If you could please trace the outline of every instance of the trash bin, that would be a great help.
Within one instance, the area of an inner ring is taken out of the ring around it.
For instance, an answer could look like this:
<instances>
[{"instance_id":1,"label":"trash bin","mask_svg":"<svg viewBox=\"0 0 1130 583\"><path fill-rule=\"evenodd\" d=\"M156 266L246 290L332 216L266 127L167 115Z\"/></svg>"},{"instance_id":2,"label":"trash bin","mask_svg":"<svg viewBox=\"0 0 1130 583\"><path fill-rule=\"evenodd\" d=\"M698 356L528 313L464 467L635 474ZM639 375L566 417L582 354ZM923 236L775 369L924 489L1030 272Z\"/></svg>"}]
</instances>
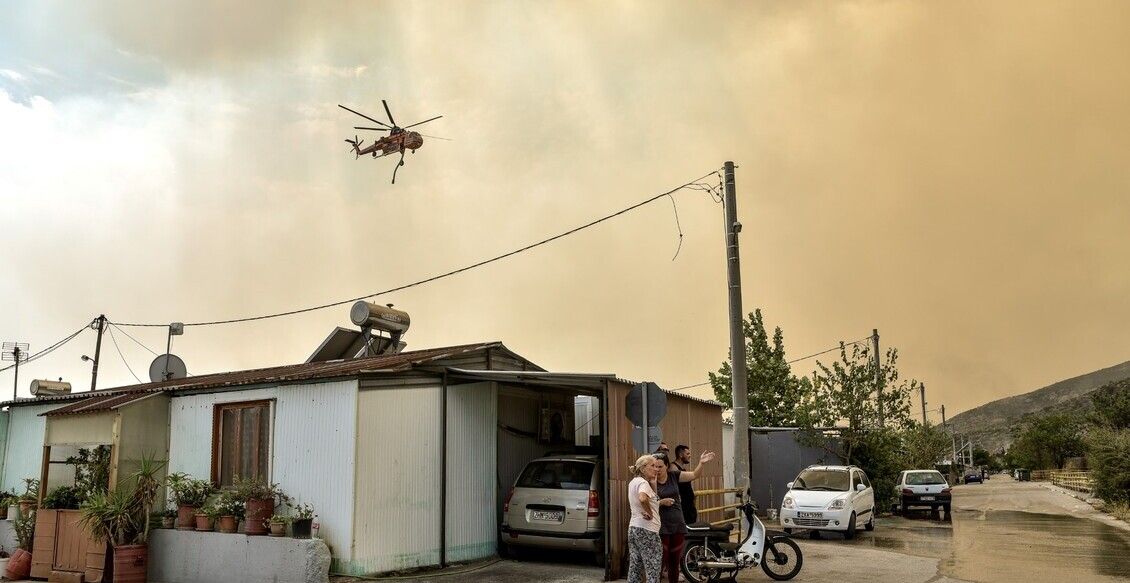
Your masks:
<instances>
[{"instance_id":1,"label":"trash bin","mask_svg":"<svg viewBox=\"0 0 1130 583\"><path fill-rule=\"evenodd\" d=\"M1030 481L1031 477L1031 472L1027 469L1016 469L1016 479L1019 481Z\"/></svg>"}]
</instances>

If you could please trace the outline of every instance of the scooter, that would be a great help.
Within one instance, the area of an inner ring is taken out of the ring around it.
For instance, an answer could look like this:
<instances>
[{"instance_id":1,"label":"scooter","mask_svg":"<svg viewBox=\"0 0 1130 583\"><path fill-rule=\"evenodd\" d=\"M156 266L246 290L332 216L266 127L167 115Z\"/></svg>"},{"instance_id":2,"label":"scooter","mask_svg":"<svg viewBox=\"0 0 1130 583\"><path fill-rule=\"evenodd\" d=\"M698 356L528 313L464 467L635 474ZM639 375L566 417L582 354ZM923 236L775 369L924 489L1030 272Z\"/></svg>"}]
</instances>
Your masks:
<instances>
[{"instance_id":1,"label":"scooter","mask_svg":"<svg viewBox=\"0 0 1130 583\"><path fill-rule=\"evenodd\" d=\"M782 581L792 579L800 572L803 562L801 549L787 534L769 531L754 513L755 505L747 500L741 507L746 536L740 543L728 542L733 525L729 523L723 527L713 527L707 524L689 525L681 563L682 572L691 583L712 583L725 577L734 581L740 571L760 564L766 575L775 580Z\"/></svg>"}]
</instances>

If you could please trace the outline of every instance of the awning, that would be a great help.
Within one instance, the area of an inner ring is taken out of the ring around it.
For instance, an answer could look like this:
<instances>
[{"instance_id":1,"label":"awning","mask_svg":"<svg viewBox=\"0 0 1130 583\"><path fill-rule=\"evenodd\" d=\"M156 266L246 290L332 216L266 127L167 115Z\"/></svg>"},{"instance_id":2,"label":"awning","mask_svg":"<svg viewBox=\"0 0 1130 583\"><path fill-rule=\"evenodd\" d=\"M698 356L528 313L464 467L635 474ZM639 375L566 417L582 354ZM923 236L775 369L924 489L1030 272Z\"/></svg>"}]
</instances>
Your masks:
<instances>
[{"instance_id":1,"label":"awning","mask_svg":"<svg viewBox=\"0 0 1130 583\"><path fill-rule=\"evenodd\" d=\"M537 386L567 388L581 388L595 390L599 390L603 388L606 382L617 378L615 374L564 373L529 371L469 370L449 367L445 369L449 377L477 381L488 381L512 383Z\"/></svg>"}]
</instances>

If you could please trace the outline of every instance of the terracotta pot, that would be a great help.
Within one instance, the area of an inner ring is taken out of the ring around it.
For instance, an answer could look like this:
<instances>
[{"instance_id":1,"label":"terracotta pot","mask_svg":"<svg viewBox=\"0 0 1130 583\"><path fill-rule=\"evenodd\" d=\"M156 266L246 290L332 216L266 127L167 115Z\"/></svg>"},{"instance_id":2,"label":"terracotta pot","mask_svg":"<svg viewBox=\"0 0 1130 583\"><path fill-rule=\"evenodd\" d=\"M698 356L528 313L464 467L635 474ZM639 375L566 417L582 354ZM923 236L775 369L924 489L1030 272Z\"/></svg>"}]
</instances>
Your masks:
<instances>
[{"instance_id":1,"label":"terracotta pot","mask_svg":"<svg viewBox=\"0 0 1130 583\"><path fill-rule=\"evenodd\" d=\"M233 533L237 532L238 522L234 516L226 515L219 518L218 528L221 533Z\"/></svg>"},{"instance_id":2,"label":"terracotta pot","mask_svg":"<svg viewBox=\"0 0 1130 583\"><path fill-rule=\"evenodd\" d=\"M195 527L195 515L197 507L185 505L180 505L177 512L176 527L179 530L193 530Z\"/></svg>"},{"instance_id":3,"label":"terracotta pot","mask_svg":"<svg viewBox=\"0 0 1130 583\"><path fill-rule=\"evenodd\" d=\"M113 548L113 583L147 583L147 565L148 553L147 545L125 545Z\"/></svg>"},{"instance_id":4,"label":"terracotta pot","mask_svg":"<svg viewBox=\"0 0 1130 583\"><path fill-rule=\"evenodd\" d=\"M175 527L176 521L176 517L162 517L161 523L163 528L167 529L171 529Z\"/></svg>"},{"instance_id":5,"label":"terracotta pot","mask_svg":"<svg viewBox=\"0 0 1130 583\"><path fill-rule=\"evenodd\" d=\"M201 514L197 513L195 516L195 530L209 532L214 530L214 520L206 514Z\"/></svg>"},{"instance_id":6,"label":"terracotta pot","mask_svg":"<svg viewBox=\"0 0 1130 583\"><path fill-rule=\"evenodd\" d=\"M4 576L6 579L19 581L27 578L30 573L31 565L31 553L22 549L17 549L12 555L4 572Z\"/></svg>"},{"instance_id":7,"label":"terracotta pot","mask_svg":"<svg viewBox=\"0 0 1130 583\"><path fill-rule=\"evenodd\" d=\"M274 512L274 498L269 499L247 499L245 506L246 510L245 517L246 522L245 527L245 533L248 535L262 535L267 534L267 524Z\"/></svg>"},{"instance_id":8,"label":"terracotta pot","mask_svg":"<svg viewBox=\"0 0 1130 583\"><path fill-rule=\"evenodd\" d=\"M286 531L287 523L271 522L270 525L270 536L275 537L285 537Z\"/></svg>"},{"instance_id":9,"label":"terracotta pot","mask_svg":"<svg viewBox=\"0 0 1130 583\"><path fill-rule=\"evenodd\" d=\"M9 508L8 506L0 506L0 520L6 519L8 518L8 514Z\"/></svg>"}]
</instances>

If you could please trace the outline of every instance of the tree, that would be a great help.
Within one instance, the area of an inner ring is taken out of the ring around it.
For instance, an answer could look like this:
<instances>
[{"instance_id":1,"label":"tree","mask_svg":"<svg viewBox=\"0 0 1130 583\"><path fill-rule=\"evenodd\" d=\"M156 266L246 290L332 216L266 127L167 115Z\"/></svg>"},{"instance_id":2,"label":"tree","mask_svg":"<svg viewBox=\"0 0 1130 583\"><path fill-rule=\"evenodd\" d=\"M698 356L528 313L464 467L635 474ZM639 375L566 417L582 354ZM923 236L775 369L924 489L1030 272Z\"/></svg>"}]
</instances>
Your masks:
<instances>
[{"instance_id":1,"label":"tree","mask_svg":"<svg viewBox=\"0 0 1130 583\"><path fill-rule=\"evenodd\" d=\"M973 451L973 465L980 467L989 467L992 463L992 457L990 453L982 448L976 446Z\"/></svg>"},{"instance_id":2,"label":"tree","mask_svg":"<svg viewBox=\"0 0 1130 583\"><path fill-rule=\"evenodd\" d=\"M771 343L764 324L761 309L756 309L742 324L746 347L747 389L750 427L798 427L804 415L800 410L810 385L807 379L799 379L793 375L785 357L783 334L780 327L775 328ZM732 368L729 360L722 363L717 373L709 373L709 379L717 400L732 410Z\"/></svg>"},{"instance_id":3,"label":"tree","mask_svg":"<svg viewBox=\"0 0 1130 583\"><path fill-rule=\"evenodd\" d=\"M1043 416L1029 416L1023 419L1020 424L1012 428L1013 442L1009 452L1009 460L1019 467L1035 469L1060 469L1067 458L1082 456L1085 452L1085 446L1082 435L1083 425L1077 416L1070 414L1054 414Z\"/></svg>"},{"instance_id":4,"label":"tree","mask_svg":"<svg viewBox=\"0 0 1130 583\"><path fill-rule=\"evenodd\" d=\"M1114 429L1130 428L1130 378L1102 386L1093 392L1090 397L1093 405L1093 410L1090 416L1090 421L1096 426Z\"/></svg>"},{"instance_id":5,"label":"tree","mask_svg":"<svg viewBox=\"0 0 1130 583\"><path fill-rule=\"evenodd\" d=\"M952 449L950 437L936 426L918 424L914 427L903 432L903 453L902 460L907 469L933 469L936 465L950 454Z\"/></svg>"}]
</instances>

